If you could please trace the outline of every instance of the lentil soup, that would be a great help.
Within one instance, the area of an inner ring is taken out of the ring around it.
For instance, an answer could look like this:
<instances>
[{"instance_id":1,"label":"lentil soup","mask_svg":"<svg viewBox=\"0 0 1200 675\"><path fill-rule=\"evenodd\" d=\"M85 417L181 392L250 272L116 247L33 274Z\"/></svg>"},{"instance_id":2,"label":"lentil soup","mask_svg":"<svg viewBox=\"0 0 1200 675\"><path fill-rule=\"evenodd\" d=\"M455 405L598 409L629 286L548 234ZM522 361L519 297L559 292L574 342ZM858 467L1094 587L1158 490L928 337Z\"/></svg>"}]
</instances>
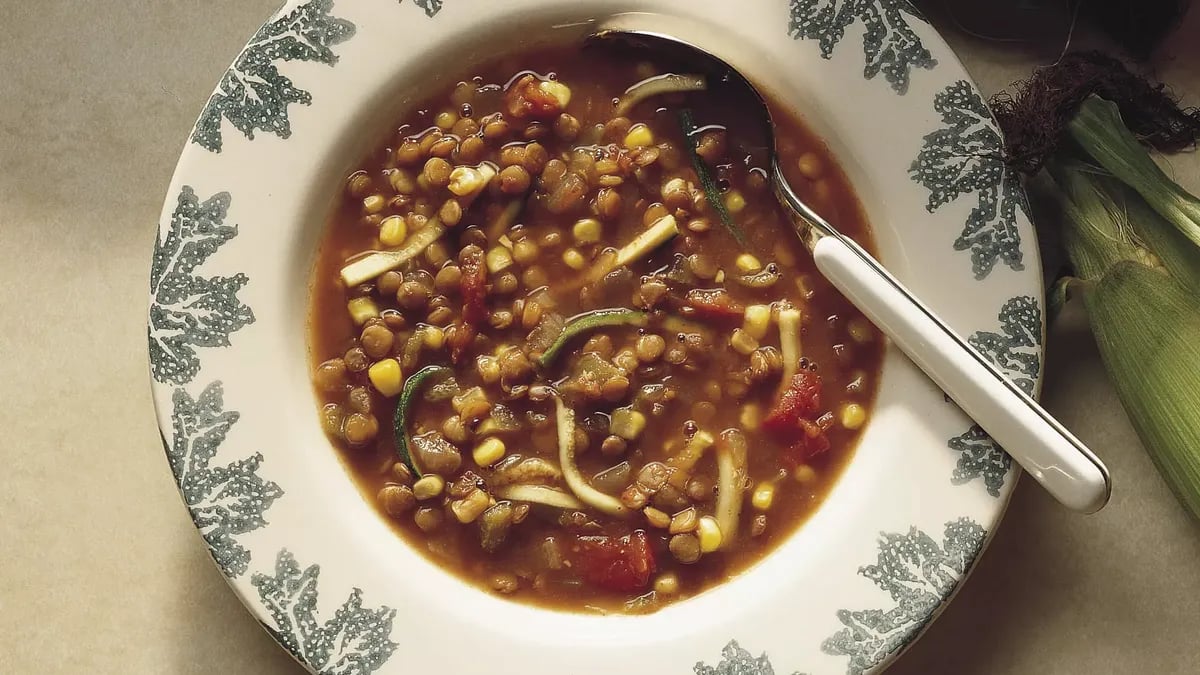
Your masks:
<instances>
[{"instance_id":1,"label":"lentil soup","mask_svg":"<svg viewBox=\"0 0 1200 675\"><path fill-rule=\"evenodd\" d=\"M654 54L590 47L541 49L501 60L421 103L346 181L344 195L327 228L311 281L310 353L322 424L367 498L400 535L435 563L494 593L545 606L578 611L647 612L700 592L747 568L789 535L817 508L848 460L873 403L884 345L876 330L817 273L765 179L763 148L745 147L746 121L711 91L711 83ZM860 204L831 154L796 116L774 105L781 160L801 195L845 232L869 246L869 233Z\"/></svg>"}]
</instances>

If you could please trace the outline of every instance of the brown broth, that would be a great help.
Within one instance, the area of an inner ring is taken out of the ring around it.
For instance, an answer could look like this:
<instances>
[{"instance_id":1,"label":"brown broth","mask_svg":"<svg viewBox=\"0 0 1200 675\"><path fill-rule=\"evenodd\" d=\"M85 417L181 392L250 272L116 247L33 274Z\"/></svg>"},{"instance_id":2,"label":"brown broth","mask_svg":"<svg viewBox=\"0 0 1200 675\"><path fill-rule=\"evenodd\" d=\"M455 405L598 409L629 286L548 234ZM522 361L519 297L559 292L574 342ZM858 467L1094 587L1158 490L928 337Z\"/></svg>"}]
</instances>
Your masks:
<instances>
[{"instance_id":1,"label":"brown broth","mask_svg":"<svg viewBox=\"0 0 1200 675\"><path fill-rule=\"evenodd\" d=\"M803 311L803 356L817 368L823 382L821 407L836 419L827 432L831 447L792 472L780 466L785 443L749 424L748 480L736 543L729 549L705 554L695 564L681 564L668 551L666 532L650 526L640 513L624 521L588 511L592 523L581 529L562 525L564 514L536 506L525 521L512 526L506 543L491 555L481 549L477 526L458 524L447 507L442 525L431 535L416 527L411 511L396 519L386 515L376 496L384 486L396 483L394 440L390 426L397 400L372 392L371 413L379 423L378 437L365 447L351 448L342 438L330 437L362 492L405 540L437 564L490 591L516 578L514 599L566 610L647 611L696 594L739 573L773 550L817 509L851 457L861 430L844 428L836 420L842 402L853 402L871 410L880 368L883 340L869 327L865 343L850 338L848 326L866 326L860 314L819 275L768 188L754 184L745 168L762 162L751 152L730 151L718 172L723 188L743 193L747 206L736 217L748 236L747 246L738 245L708 208L709 231L691 233L680 220L680 235L633 265L633 282L582 300L578 291L588 270L577 271L563 262L562 252L572 245L572 222L591 215L585 207L557 216L538 203L524 210L515 233L543 243L533 265L543 269L559 314L567 317L598 307L629 306L639 278L672 264L676 253L709 255L728 276L736 273L736 256L745 251L779 266L783 278L766 292L725 283L735 301L748 306L786 298ZM635 474L648 461L667 461L684 443L684 433L702 401L713 403L712 418L697 425L717 435L726 427L742 427L744 405L757 406L764 416L775 400L779 377L750 387L743 396L730 395L729 377L747 366L748 358L726 346L734 322L706 324L711 342L681 365L637 375L619 403L576 399L577 421L627 403L640 384L665 383L676 389L661 415L649 415L645 430L624 457L605 456L600 450L604 434L591 434L578 459L582 473L589 477L626 459ZM645 55L613 54L582 56L576 48L554 48L527 53L481 70L473 81L482 91L470 101L475 118L498 109L503 86L524 70L552 76L572 89L567 111L585 128L611 118L614 97L649 74ZM338 274L347 259L379 247L377 225L364 215L362 198L346 196L331 219L312 274L309 337L312 369L358 345L359 330L346 313L347 298L362 291L344 289ZM564 544L580 533L619 536L642 529L649 537L659 570L649 582L668 572L679 581L676 592L615 591L580 582L573 569L548 569L542 546L548 536ZM870 232L858 199L828 148L794 114L775 106L781 161L800 195L850 236L870 248ZM438 92L421 105L361 164L376 190L388 196L386 172L395 165L400 142L434 125L438 113L460 107L449 104L453 89ZM527 412L549 416L546 425L503 436L509 452L558 462L552 402L521 397L510 406L522 418ZM578 249L592 267L602 246L621 246L642 231L649 200L637 197L632 180L616 188L624 196L620 217L604 223L603 243ZM650 125L657 143L668 142L678 149L678 167L664 173L694 176L675 117L676 99L668 96L639 104L630 119ZM458 249L454 242L466 226L489 224L510 198L484 194L444 239L452 261ZM517 316L509 328L485 327L479 354L488 354L499 344L522 345L529 331ZM721 122L736 140L745 121L725 110L718 116L699 94L687 95L699 124ZM453 412L448 402L422 403L416 408L413 433L439 429ZM552 369L554 379L570 374L587 337L576 340ZM751 492L761 481L775 482L774 500L764 513L751 506ZM637 342L638 327L604 329L617 351ZM489 310L507 309L533 289L523 288L509 295L488 294ZM454 369L460 389L482 384L470 359ZM558 140L552 127L542 142L553 158L572 144ZM798 168L802 156L822 167L818 180L807 179ZM714 451L710 449L697 466L697 473L715 477ZM317 390L321 403L345 403L345 390ZM397 351L422 312L407 312L407 327L397 330ZM645 329L663 335L669 349L677 337L656 319ZM471 459L471 443L462 444L463 467L488 477ZM774 322L759 346L781 347ZM444 351L423 354L419 364L446 363ZM363 373L347 375L347 385L369 385ZM766 515L766 529L754 537L754 517ZM438 272L422 255L415 268ZM456 318L462 299L449 297ZM713 500L694 502L711 513ZM544 245L557 234L561 245ZM499 146L488 144L488 160Z\"/></svg>"}]
</instances>

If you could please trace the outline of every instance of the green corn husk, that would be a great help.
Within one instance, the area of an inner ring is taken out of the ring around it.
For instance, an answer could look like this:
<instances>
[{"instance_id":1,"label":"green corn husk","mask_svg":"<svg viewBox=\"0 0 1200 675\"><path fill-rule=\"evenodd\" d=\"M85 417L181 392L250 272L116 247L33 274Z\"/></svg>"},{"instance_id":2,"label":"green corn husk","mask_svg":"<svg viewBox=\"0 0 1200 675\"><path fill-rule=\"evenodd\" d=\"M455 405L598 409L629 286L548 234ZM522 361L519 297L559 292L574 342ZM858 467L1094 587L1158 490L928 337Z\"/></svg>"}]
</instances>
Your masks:
<instances>
[{"instance_id":1,"label":"green corn husk","mask_svg":"<svg viewBox=\"0 0 1200 675\"><path fill-rule=\"evenodd\" d=\"M1095 98L1085 103L1070 128L1072 137L1087 154L1086 160L1058 160L1047 167L1058 188L1065 217L1063 243L1076 271L1089 321L1106 369L1137 434L1171 489L1194 517L1200 518L1200 206L1200 202L1165 175L1123 125L1114 105ZM1103 168L1087 165L1084 161L1095 161Z\"/></svg>"},{"instance_id":2,"label":"green corn husk","mask_svg":"<svg viewBox=\"0 0 1200 675\"><path fill-rule=\"evenodd\" d=\"M1200 340L1200 312L1195 297L1164 273L1131 261L1116 264L1083 296L1092 329L1107 370L1134 428L1161 474L1182 504L1200 519Z\"/></svg>"},{"instance_id":3,"label":"green corn husk","mask_svg":"<svg viewBox=\"0 0 1200 675\"><path fill-rule=\"evenodd\" d=\"M1150 206L1195 244L1200 247L1200 201L1169 178L1153 160L1122 121L1117 104L1092 95L1082 103L1075 117L1067 126L1070 137L1092 158L1111 174L1138 192Z\"/></svg>"}]
</instances>

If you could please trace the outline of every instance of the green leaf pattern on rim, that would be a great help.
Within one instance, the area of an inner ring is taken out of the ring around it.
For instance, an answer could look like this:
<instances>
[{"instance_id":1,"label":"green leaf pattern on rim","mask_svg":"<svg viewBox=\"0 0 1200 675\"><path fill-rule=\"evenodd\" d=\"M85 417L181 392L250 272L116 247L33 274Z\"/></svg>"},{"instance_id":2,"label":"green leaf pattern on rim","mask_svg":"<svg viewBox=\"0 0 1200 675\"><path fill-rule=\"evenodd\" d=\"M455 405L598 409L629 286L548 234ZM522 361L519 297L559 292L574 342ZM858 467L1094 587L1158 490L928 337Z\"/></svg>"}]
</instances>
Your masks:
<instances>
[{"instance_id":1,"label":"green leaf pattern on rim","mask_svg":"<svg viewBox=\"0 0 1200 675\"><path fill-rule=\"evenodd\" d=\"M261 603L271 615L274 625L265 625L269 633L295 657L318 673L344 675L368 675L386 663L398 645L390 640L395 610L385 606L375 609L363 607L361 589L355 588L330 619L321 624L318 608L320 566L315 564L302 569L291 552L282 549L278 554L273 575L255 573L250 581L257 590Z\"/></svg>"},{"instance_id":2,"label":"green leaf pattern on rim","mask_svg":"<svg viewBox=\"0 0 1200 675\"><path fill-rule=\"evenodd\" d=\"M177 483L195 524L205 540L216 563L227 576L236 577L245 572L251 557L251 552L237 541L238 536L265 526L264 513L283 492L277 484L261 478L257 473L264 457L259 453L222 466L213 466L212 462L230 430L240 417L238 412L224 410L222 385L219 381L208 385L195 400L181 387L173 395L173 433L169 444L164 437L164 448Z\"/></svg>"},{"instance_id":3,"label":"green leaf pattern on rim","mask_svg":"<svg viewBox=\"0 0 1200 675\"><path fill-rule=\"evenodd\" d=\"M1008 300L1001 309L998 318L1000 325L1000 333L978 331L967 340L1026 393L1032 396L1041 365L1040 350L1042 339L1042 316L1037 300L1030 296L1020 296ZM1011 467L1011 457L977 425L972 425L966 432L949 440L947 446L960 454L952 478L953 484L962 484L982 478L987 492L997 498Z\"/></svg>"},{"instance_id":4,"label":"green leaf pattern on rim","mask_svg":"<svg viewBox=\"0 0 1200 675\"><path fill-rule=\"evenodd\" d=\"M291 61L317 62L333 66L339 58L330 48L349 39L356 33L354 23L330 15L334 0L310 0L284 15L263 25L256 33L221 80L218 91L211 97L195 125L191 140L213 153L222 150L222 121L226 119L249 139L259 130L287 139L292 133L287 108L294 103L309 105L312 95L279 71L279 63Z\"/></svg>"},{"instance_id":5,"label":"green leaf pattern on rim","mask_svg":"<svg viewBox=\"0 0 1200 675\"><path fill-rule=\"evenodd\" d=\"M883 609L837 611L837 617L846 627L822 642L822 650L828 654L849 657L846 675L861 675L883 662L914 640L942 603L946 601L968 570L981 549L987 533L984 528L969 518L961 518L946 524L942 542L938 543L926 533L914 527L906 534L885 533L880 537L877 563L859 569L859 574L869 579L890 596L893 605Z\"/></svg>"},{"instance_id":6,"label":"green leaf pattern on rim","mask_svg":"<svg viewBox=\"0 0 1200 675\"><path fill-rule=\"evenodd\" d=\"M195 348L230 346L230 334L254 322L253 312L237 298L238 291L249 281L247 275L200 277L194 272L222 246L237 235L237 226L223 224L231 202L230 194L222 191L201 203L191 186L183 186L165 238L160 234L155 248L151 273L151 304L149 312L148 335L152 375L157 382L181 385L190 382L200 370L200 362Z\"/></svg>"},{"instance_id":7,"label":"green leaf pattern on rim","mask_svg":"<svg viewBox=\"0 0 1200 675\"><path fill-rule=\"evenodd\" d=\"M882 73L897 94L906 94L913 68L932 69L937 63L909 23L909 18L924 20L907 0L792 0L789 33L794 39L818 40L822 58L830 59L838 43L845 37L846 29L857 22L863 25L864 78L871 79Z\"/></svg>"},{"instance_id":8,"label":"green leaf pattern on rim","mask_svg":"<svg viewBox=\"0 0 1200 675\"><path fill-rule=\"evenodd\" d=\"M748 650L743 648L735 641L731 641L721 650L722 660L715 666L709 666L701 662L696 664L693 669L694 675L776 675L772 665L765 653L755 658ZM792 675L803 675L797 672Z\"/></svg>"},{"instance_id":9,"label":"green leaf pattern on rim","mask_svg":"<svg viewBox=\"0 0 1200 675\"><path fill-rule=\"evenodd\" d=\"M935 95L934 106L944 126L925 136L923 147L909 169L911 178L930 192L926 207L930 214L965 195L971 195L976 202L953 246L956 251L970 250L973 271L977 279L985 279L999 261L1015 271L1024 269L1017 213L1028 215L1025 194L1015 174L1007 168L1003 160L1003 140L992 116L983 99L968 81L960 80Z\"/></svg>"},{"instance_id":10,"label":"green leaf pattern on rim","mask_svg":"<svg viewBox=\"0 0 1200 675\"><path fill-rule=\"evenodd\" d=\"M442 8L445 0L414 0L415 4L423 10L428 17L433 18Z\"/></svg>"}]
</instances>

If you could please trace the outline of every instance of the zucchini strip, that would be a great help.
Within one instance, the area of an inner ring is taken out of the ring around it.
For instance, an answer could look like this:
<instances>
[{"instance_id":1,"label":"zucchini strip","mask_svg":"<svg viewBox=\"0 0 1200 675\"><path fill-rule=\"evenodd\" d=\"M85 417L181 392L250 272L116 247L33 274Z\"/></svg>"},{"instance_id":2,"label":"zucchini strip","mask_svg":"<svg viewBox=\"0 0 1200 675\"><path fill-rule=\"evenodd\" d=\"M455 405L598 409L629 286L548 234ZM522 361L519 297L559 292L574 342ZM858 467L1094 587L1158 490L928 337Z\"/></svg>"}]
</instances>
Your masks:
<instances>
[{"instance_id":1,"label":"zucchini strip","mask_svg":"<svg viewBox=\"0 0 1200 675\"><path fill-rule=\"evenodd\" d=\"M407 426L407 420L419 392L425 383L433 378L448 375L452 372L449 367L437 365L429 365L419 370L408 378L405 382L393 418L394 441L398 457L410 470L417 479L421 478L423 474L416 464L410 447Z\"/></svg>"},{"instance_id":2,"label":"zucchini strip","mask_svg":"<svg viewBox=\"0 0 1200 675\"><path fill-rule=\"evenodd\" d=\"M718 442L716 454L718 473L718 490L715 516L722 535L722 548L728 547L735 539L743 501L742 487L746 477L746 441L744 436L738 429L729 429L722 433Z\"/></svg>"},{"instance_id":3,"label":"zucchini strip","mask_svg":"<svg viewBox=\"0 0 1200 675\"><path fill-rule=\"evenodd\" d=\"M614 110L615 116L627 116L637 104L651 97L673 93L681 93L707 90L705 76L694 74L666 74L645 79L629 87L620 98Z\"/></svg>"},{"instance_id":4,"label":"zucchini strip","mask_svg":"<svg viewBox=\"0 0 1200 675\"><path fill-rule=\"evenodd\" d=\"M574 435L575 429L574 412L565 405L560 396L554 395L555 400L560 463L565 481L570 489L581 502L611 516L626 517L630 512L618 499L599 491L590 485L580 471L575 460L575 446Z\"/></svg>"},{"instance_id":5,"label":"zucchini strip","mask_svg":"<svg viewBox=\"0 0 1200 675\"><path fill-rule=\"evenodd\" d=\"M658 219L648 228L639 234L617 252L613 268L620 267L647 256L655 249L675 237L679 232L677 222L674 216L669 214Z\"/></svg>"},{"instance_id":6,"label":"zucchini strip","mask_svg":"<svg viewBox=\"0 0 1200 675\"><path fill-rule=\"evenodd\" d=\"M786 308L779 311L778 321L780 332L780 342L783 365L783 375L781 387L786 388L790 383L797 370L801 353L801 340L800 333L801 313L798 309Z\"/></svg>"},{"instance_id":7,"label":"zucchini strip","mask_svg":"<svg viewBox=\"0 0 1200 675\"><path fill-rule=\"evenodd\" d=\"M552 365L560 353L571 340L583 334L600 328L624 325L644 326L647 320L647 315L643 312L635 310L620 308L598 310L577 316L568 321L559 335L543 353L537 358L536 363L540 368L544 369Z\"/></svg>"},{"instance_id":8,"label":"zucchini strip","mask_svg":"<svg viewBox=\"0 0 1200 675\"><path fill-rule=\"evenodd\" d=\"M695 136L697 129L690 109L679 110L678 116L687 149L708 203L718 214L722 223L738 243L744 245L746 241L744 234L732 218L722 200L715 181L703 159L697 152L697 142Z\"/></svg>"},{"instance_id":9,"label":"zucchini strip","mask_svg":"<svg viewBox=\"0 0 1200 675\"><path fill-rule=\"evenodd\" d=\"M581 510L587 507L573 496L559 489L541 485L519 484L515 485L503 486L493 489L493 494L500 499L540 504L556 508L571 510Z\"/></svg>"}]
</instances>

